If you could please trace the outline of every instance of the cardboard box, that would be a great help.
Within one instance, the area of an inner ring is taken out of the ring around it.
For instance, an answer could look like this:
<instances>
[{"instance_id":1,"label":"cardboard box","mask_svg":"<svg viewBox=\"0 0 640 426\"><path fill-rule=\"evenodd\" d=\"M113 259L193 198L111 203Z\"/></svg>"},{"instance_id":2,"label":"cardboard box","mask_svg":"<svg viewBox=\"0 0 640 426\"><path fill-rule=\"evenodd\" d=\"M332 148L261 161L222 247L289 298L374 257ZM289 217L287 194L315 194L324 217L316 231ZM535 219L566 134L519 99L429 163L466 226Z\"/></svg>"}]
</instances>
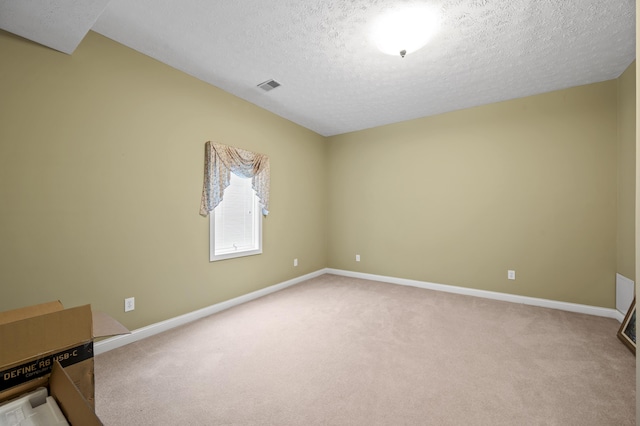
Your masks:
<instances>
[{"instance_id":1,"label":"cardboard box","mask_svg":"<svg viewBox=\"0 0 640 426\"><path fill-rule=\"evenodd\" d=\"M57 301L0 313L0 402L15 398L39 387L47 387L72 425L97 425L101 424L95 415L93 340L97 337L104 337L129 333L127 329L118 322L105 314L92 312L90 305L66 309Z\"/></svg>"}]
</instances>

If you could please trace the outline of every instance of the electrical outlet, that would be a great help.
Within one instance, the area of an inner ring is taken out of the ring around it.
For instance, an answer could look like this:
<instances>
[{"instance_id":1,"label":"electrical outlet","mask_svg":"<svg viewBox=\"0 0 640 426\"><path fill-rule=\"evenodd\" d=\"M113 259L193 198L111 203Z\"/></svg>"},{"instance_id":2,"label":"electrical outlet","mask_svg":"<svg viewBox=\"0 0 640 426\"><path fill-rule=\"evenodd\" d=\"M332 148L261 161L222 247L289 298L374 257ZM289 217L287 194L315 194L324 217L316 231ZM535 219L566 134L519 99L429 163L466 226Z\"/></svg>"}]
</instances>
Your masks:
<instances>
[{"instance_id":1,"label":"electrical outlet","mask_svg":"<svg viewBox=\"0 0 640 426\"><path fill-rule=\"evenodd\" d=\"M514 280L516 279L515 270L508 270L508 279L510 280Z\"/></svg>"},{"instance_id":2,"label":"electrical outlet","mask_svg":"<svg viewBox=\"0 0 640 426\"><path fill-rule=\"evenodd\" d=\"M127 312L133 311L135 308L135 298L133 297L129 298L126 298L124 302L124 311Z\"/></svg>"},{"instance_id":3,"label":"electrical outlet","mask_svg":"<svg viewBox=\"0 0 640 426\"><path fill-rule=\"evenodd\" d=\"M298 266L298 260L296 257L293 261L293 266L296 267Z\"/></svg>"},{"instance_id":4,"label":"electrical outlet","mask_svg":"<svg viewBox=\"0 0 640 426\"><path fill-rule=\"evenodd\" d=\"M358 254L356 254L356 262L360 262L360 255Z\"/></svg>"}]
</instances>

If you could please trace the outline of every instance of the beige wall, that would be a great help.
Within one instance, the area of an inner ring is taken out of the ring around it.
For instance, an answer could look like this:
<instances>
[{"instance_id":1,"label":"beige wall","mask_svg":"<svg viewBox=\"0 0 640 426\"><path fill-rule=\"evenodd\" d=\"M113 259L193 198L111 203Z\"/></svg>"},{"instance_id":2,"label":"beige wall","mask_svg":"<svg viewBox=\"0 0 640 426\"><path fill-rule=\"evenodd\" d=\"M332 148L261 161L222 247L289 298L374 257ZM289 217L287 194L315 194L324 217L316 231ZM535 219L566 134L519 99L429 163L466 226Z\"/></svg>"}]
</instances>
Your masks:
<instances>
[{"instance_id":1,"label":"beige wall","mask_svg":"<svg viewBox=\"0 0 640 426\"><path fill-rule=\"evenodd\" d=\"M59 298L67 306L90 303L97 309L109 312L133 329L225 300L326 267L326 143L321 136L91 32L71 57L0 31L0 265L0 311ZM264 251L263 255L212 263L208 261L208 220L198 215L203 175L204 143L209 139L270 155L272 172L271 214L264 222ZM123 314L123 298L136 297L136 311ZM293 257L299 258L299 267L293 268Z\"/></svg>"},{"instance_id":2,"label":"beige wall","mask_svg":"<svg viewBox=\"0 0 640 426\"><path fill-rule=\"evenodd\" d=\"M618 79L618 153L617 157L618 171L617 233L617 272L634 281L635 279L635 177L636 109L635 99L636 95L636 65L635 60Z\"/></svg>"},{"instance_id":3,"label":"beige wall","mask_svg":"<svg viewBox=\"0 0 640 426\"><path fill-rule=\"evenodd\" d=\"M610 81L489 105L329 138L329 267L612 308L615 304L616 240L616 196L617 82ZM507 280L507 269L516 269L516 281ZM355 262L355 253L361 254L362 262Z\"/></svg>"},{"instance_id":4,"label":"beige wall","mask_svg":"<svg viewBox=\"0 0 640 426\"><path fill-rule=\"evenodd\" d=\"M72 56L64 55L0 31L0 94L0 311L57 298L69 306L88 303L115 316L132 329L153 323L329 266L336 268L614 308L614 272L634 278L630 190L636 165L628 161L634 104L628 95L635 83L631 67L620 79L328 138L327 139L91 32ZM197 215L202 181L203 144L208 139L268 154L272 163L272 214L264 221L264 255L215 263L208 263L208 220ZM122 314L123 298L136 296L136 312ZM517 281L506 280L506 269L516 269ZM299 258L300 267L292 267L293 257Z\"/></svg>"},{"instance_id":5,"label":"beige wall","mask_svg":"<svg viewBox=\"0 0 640 426\"><path fill-rule=\"evenodd\" d=\"M635 264L637 269L640 264L640 239L637 232L640 228L640 209L639 205L640 201L640 168L636 166L636 175L635 179L636 187L635 198L636 202L635 219ZM636 424L640 426L640 391L640 370L638 367L638 358L636 357ZM636 165L640 163L640 108L636 108L636 135L635 139L636 143ZM636 30L636 61L640 50L640 33ZM640 16L637 12L640 5L640 0L636 0L636 29L640 27ZM640 93L638 85L636 84L636 106L640 101ZM640 68L636 67L636 83L640 77ZM636 295L640 286L638 280L636 280Z\"/></svg>"}]
</instances>

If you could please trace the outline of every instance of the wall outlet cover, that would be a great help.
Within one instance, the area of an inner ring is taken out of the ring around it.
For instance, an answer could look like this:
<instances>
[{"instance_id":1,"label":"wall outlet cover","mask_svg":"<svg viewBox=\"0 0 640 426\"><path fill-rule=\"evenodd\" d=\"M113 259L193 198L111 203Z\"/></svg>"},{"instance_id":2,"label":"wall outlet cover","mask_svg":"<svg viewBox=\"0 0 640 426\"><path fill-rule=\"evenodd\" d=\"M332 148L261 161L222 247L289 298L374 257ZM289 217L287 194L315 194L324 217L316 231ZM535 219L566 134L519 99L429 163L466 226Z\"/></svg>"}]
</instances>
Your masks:
<instances>
[{"instance_id":1,"label":"wall outlet cover","mask_svg":"<svg viewBox=\"0 0 640 426\"><path fill-rule=\"evenodd\" d=\"M133 297L129 298L126 298L124 304L124 311L127 312L133 311L135 308L135 298Z\"/></svg>"}]
</instances>

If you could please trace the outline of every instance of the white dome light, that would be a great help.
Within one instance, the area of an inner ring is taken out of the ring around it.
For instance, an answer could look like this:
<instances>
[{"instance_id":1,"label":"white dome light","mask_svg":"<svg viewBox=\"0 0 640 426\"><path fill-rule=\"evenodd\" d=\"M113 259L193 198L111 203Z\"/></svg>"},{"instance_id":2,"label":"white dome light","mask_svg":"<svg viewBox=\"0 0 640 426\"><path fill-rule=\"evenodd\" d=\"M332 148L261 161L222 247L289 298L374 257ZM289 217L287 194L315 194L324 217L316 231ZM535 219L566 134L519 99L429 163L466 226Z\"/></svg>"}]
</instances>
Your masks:
<instances>
[{"instance_id":1,"label":"white dome light","mask_svg":"<svg viewBox=\"0 0 640 426\"><path fill-rule=\"evenodd\" d=\"M440 18L438 13L431 7L423 5L416 5L416 6L399 9L394 9L382 15L373 23L371 37L375 44L382 52L392 55L400 55L409 54L423 47L438 29Z\"/></svg>"}]
</instances>

